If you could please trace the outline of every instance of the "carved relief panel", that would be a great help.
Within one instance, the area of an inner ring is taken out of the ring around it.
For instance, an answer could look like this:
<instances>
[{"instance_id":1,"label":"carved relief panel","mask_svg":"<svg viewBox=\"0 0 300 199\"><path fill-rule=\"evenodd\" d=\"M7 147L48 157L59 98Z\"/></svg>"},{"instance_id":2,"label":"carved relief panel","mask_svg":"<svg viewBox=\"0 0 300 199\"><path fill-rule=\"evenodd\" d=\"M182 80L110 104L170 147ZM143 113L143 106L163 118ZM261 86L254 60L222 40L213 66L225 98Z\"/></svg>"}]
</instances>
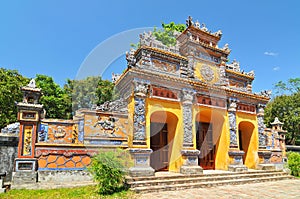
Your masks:
<instances>
[{"instance_id":1,"label":"carved relief panel","mask_svg":"<svg viewBox=\"0 0 300 199\"><path fill-rule=\"evenodd\" d=\"M94 136L106 138L123 138L127 137L127 132L128 122L126 117L120 117L116 115L110 114L103 114L101 113L97 115L93 114L85 115L84 134L85 137L92 137Z\"/></svg>"},{"instance_id":2,"label":"carved relief panel","mask_svg":"<svg viewBox=\"0 0 300 199\"><path fill-rule=\"evenodd\" d=\"M212 64L203 63L199 62L196 62L195 67L195 77L196 77L200 80L207 83L212 84L216 83L219 81L220 77L220 71L219 67L216 66Z\"/></svg>"},{"instance_id":3,"label":"carved relief panel","mask_svg":"<svg viewBox=\"0 0 300 199\"><path fill-rule=\"evenodd\" d=\"M153 66L156 70L161 71L172 73L176 72L177 70L178 72L179 66L179 65L175 63L171 62L169 62L156 58L151 58Z\"/></svg>"},{"instance_id":4,"label":"carved relief panel","mask_svg":"<svg viewBox=\"0 0 300 199\"><path fill-rule=\"evenodd\" d=\"M22 156L31 156L32 154L33 134L34 129L33 125L24 125L23 128L23 143L22 150L21 152Z\"/></svg>"},{"instance_id":5,"label":"carved relief panel","mask_svg":"<svg viewBox=\"0 0 300 199\"><path fill-rule=\"evenodd\" d=\"M73 126L72 122L71 124L55 123L49 123L48 125L47 142L52 143L68 143L68 144L72 143ZM40 134L39 135L40 137Z\"/></svg>"}]
</instances>

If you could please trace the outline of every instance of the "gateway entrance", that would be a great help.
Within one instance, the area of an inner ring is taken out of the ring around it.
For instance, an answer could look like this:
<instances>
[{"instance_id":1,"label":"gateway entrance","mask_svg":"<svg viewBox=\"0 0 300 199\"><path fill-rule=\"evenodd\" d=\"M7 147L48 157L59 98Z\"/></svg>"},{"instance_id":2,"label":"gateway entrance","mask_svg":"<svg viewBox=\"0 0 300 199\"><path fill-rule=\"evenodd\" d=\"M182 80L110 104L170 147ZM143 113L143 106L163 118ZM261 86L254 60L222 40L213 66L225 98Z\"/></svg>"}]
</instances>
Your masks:
<instances>
[{"instance_id":1,"label":"gateway entrance","mask_svg":"<svg viewBox=\"0 0 300 199\"><path fill-rule=\"evenodd\" d=\"M166 123L163 123L151 122L150 133L150 147L153 151L150 158L150 163L151 167L157 171L161 171L168 170L169 162L169 156L168 135L168 128Z\"/></svg>"},{"instance_id":2,"label":"gateway entrance","mask_svg":"<svg viewBox=\"0 0 300 199\"><path fill-rule=\"evenodd\" d=\"M200 154L198 162L200 166L204 169L215 169L215 162L216 148L214 144L213 143L213 132L212 123L197 122L196 125L196 146L197 148L200 152Z\"/></svg>"}]
</instances>

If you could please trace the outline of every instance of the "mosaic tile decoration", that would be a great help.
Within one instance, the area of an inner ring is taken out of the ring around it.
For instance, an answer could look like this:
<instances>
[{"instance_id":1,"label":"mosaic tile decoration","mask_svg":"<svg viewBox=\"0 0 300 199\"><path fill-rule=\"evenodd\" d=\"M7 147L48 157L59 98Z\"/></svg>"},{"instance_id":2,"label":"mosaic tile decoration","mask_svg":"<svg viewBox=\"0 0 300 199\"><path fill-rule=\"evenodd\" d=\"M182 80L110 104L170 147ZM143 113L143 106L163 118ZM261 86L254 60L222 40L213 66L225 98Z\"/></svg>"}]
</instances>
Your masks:
<instances>
[{"instance_id":1,"label":"mosaic tile decoration","mask_svg":"<svg viewBox=\"0 0 300 199\"><path fill-rule=\"evenodd\" d=\"M40 149L36 151L36 156L38 159L38 170L82 170L86 169L86 167L90 165L91 161L91 157L96 154L96 151L78 150L52 150Z\"/></svg>"}]
</instances>

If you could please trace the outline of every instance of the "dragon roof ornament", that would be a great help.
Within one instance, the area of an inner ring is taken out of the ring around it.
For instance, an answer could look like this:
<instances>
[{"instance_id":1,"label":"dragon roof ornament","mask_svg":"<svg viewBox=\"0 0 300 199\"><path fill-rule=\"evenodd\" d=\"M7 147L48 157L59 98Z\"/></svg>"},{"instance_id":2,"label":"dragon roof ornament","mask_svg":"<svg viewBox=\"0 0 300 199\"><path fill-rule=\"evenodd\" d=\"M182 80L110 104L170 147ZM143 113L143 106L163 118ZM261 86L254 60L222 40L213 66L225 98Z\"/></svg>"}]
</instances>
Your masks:
<instances>
[{"instance_id":1,"label":"dragon roof ornament","mask_svg":"<svg viewBox=\"0 0 300 199\"><path fill-rule=\"evenodd\" d=\"M204 32L208 33L212 35L220 38L220 36L221 38L223 34L221 30L217 30L219 31L213 33L210 31L208 29L205 24L206 23L202 23L202 24L197 20L194 24L193 19L190 15L186 21L186 26L188 27L192 26L198 29L203 31Z\"/></svg>"}]
</instances>

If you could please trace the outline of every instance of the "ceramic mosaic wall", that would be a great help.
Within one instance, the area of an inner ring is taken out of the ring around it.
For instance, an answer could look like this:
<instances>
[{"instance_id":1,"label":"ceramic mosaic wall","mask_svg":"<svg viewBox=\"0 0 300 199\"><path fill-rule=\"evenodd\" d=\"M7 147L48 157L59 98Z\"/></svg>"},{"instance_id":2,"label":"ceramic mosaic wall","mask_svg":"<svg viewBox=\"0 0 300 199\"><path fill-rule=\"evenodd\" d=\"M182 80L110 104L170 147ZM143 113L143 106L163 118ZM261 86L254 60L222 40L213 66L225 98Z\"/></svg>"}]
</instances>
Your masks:
<instances>
[{"instance_id":1,"label":"ceramic mosaic wall","mask_svg":"<svg viewBox=\"0 0 300 199\"><path fill-rule=\"evenodd\" d=\"M38 160L39 170L82 170L84 169L90 164L91 160L91 156L95 155L97 151L96 150L78 149L60 149L62 150L51 148L37 148L36 151L36 157Z\"/></svg>"}]
</instances>

